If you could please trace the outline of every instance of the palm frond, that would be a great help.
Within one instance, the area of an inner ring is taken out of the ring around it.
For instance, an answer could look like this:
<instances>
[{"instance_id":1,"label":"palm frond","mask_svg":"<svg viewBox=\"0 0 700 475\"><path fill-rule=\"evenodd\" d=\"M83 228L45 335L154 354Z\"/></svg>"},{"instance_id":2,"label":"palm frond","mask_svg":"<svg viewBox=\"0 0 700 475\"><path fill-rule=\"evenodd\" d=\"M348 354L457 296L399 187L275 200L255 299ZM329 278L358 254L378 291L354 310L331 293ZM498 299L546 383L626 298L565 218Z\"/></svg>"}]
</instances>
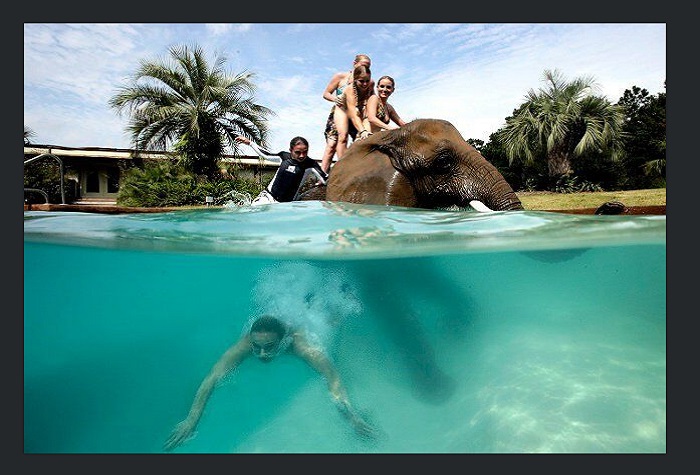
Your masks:
<instances>
[{"instance_id":1,"label":"palm frond","mask_svg":"<svg viewBox=\"0 0 700 475\"><path fill-rule=\"evenodd\" d=\"M593 77L583 76L568 82L559 70L544 70L543 79L545 86L536 91L532 89L528 91L525 102L506 121L506 126L500 131L499 136L510 162L518 159L529 163L535 158L534 153L539 150L546 154L540 158L561 162L555 167L550 167L550 171L568 168L567 162L572 158L583 154L588 151L606 149L619 154L621 145L624 121L624 113L620 107L612 105L607 99L594 95L599 89Z\"/></svg>"},{"instance_id":2,"label":"palm frond","mask_svg":"<svg viewBox=\"0 0 700 475\"><path fill-rule=\"evenodd\" d=\"M128 130L134 143L140 149L153 148L163 150L177 146L178 150L208 162L215 162L223 153L225 147L235 145L234 136L240 134L248 135L264 145L268 134L267 119L275 113L270 109L255 102L254 96L256 88L252 80L254 75L247 71L232 75L225 72L225 56L217 55L211 63L207 60L204 50L197 46L177 45L169 48L169 57L150 61L142 60L127 85L119 87L108 103L120 114L125 113L129 115Z\"/></svg>"}]
</instances>

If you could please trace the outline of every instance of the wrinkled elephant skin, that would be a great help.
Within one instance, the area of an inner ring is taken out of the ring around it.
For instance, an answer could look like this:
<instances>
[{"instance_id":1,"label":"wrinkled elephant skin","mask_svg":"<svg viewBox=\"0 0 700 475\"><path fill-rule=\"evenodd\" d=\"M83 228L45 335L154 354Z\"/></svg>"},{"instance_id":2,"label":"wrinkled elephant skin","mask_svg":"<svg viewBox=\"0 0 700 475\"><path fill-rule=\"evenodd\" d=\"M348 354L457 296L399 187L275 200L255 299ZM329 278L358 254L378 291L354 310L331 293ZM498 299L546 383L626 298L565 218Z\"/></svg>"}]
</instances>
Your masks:
<instances>
[{"instance_id":1,"label":"wrinkled elephant skin","mask_svg":"<svg viewBox=\"0 0 700 475\"><path fill-rule=\"evenodd\" d=\"M355 203L427 208L467 207L472 200L480 201L493 210L522 210L523 206L513 190L496 168L465 140L450 122L438 119L417 119L398 129L376 133L364 140L354 142L341 159L332 168L326 191L326 199L330 201L341 201Z\"/></svg>"}]
</instances>

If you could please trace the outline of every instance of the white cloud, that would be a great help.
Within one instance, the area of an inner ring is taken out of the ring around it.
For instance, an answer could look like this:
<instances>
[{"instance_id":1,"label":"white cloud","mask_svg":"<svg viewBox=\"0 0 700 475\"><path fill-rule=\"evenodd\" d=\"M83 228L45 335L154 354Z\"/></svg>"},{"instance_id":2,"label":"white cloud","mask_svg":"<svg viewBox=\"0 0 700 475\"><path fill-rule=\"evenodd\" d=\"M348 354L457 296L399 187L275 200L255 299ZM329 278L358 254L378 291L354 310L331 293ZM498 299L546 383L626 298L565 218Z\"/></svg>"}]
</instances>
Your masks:
<instances>
[{"instance_id":1,"label":"white cloud","mask_svg":"<svg viewBox=\"0 0 700 475\"><path fill-rule=\"evenodd\" d=\"M225 35L230 32L241 33L247 33L252 29L254 25L249 23L238 24L222 23L210 23L205 25L206 31L210 34L217 36L221 36Z\"/></svg>"},{"instance_id":2,"label":"white cloud","mask_svg":"<svg viewBox=\"0 0 700 475\"><path fill-rule=\"evenodd\" d=\"M108 107L107 102L124 79L134 72L140 60L167 57L170 45L197 42L209 54L224 53L231 72L253 71L258 89L255 101L276 111L270 123L272 149L287 150L290 137L301 134L310 141L310 155L320 159L324 145L323 132L330 104L320 96L333 72L350 68L355 54L363 52L372 56L374 78L388 73L397 80L397 90L391 101L403 118L434 117L450 120L466 137L487 140L521 102L529 89L539 89L544 69L559 69L566 78L593 75L610 101L616 102L625 90L635 85L646 88L653 94L663 91L666 69L666 28L664 24L214 24L24 24L24 120L36 133L37 142L70 146L129 147L128 137L123 133L127 120Z\"/></svg>"}]
</instances>

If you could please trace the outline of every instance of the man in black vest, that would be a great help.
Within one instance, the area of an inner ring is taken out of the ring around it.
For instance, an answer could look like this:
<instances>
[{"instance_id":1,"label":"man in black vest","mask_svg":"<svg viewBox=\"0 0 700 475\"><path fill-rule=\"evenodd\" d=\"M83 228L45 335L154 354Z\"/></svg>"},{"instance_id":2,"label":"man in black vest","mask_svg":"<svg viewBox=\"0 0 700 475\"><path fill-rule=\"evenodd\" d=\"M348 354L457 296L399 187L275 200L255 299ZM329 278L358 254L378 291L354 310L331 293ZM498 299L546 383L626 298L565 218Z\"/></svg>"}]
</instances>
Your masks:
<instances>
[{"instance_id":1,"label":"man in black vest","mask_svg":"<svg viewBox=\"0 0 700 475\"><path fill-rule=\"evenodd\" d=\"M242 136L236 136L235 141L246 144L253 148L260 157L275 161L280 160L280 165L273 178L264 190L253 200L252 205L292 201L297 193L307 170L311 169L325 185L328 176L317 162L308 156L308 142L305 138L298 136L291 139L289 152L283 151L274 154L262 148L250 140Z\"/></svg>"}]
</instances>

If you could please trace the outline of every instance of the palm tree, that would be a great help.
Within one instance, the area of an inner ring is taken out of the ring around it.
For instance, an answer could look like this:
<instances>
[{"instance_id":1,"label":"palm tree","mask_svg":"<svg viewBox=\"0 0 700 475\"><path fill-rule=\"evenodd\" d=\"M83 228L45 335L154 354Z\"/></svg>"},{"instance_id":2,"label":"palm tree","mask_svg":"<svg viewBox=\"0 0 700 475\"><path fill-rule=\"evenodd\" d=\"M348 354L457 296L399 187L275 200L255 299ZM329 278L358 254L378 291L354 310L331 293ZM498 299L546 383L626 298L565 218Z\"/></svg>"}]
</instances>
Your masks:
<instances>
[{"instance_id":1,"label":"palm tree","mask_svg":"<svg viewBox=\"0 0 700 475\"><path fill-rule=\"evenodd\" d=\"M24 141L24 145L29 145L31 144L30 140L35 134L33 130L25 125L24 128L24 135L23 137Z\"/></svg>"},{"instance_id":2,"label":"palm tree","mask_svg":"<svg viewBox=\"0 0 700 475\"><path fill-rule=\"evenodd\" d=\"M236 149L234 138L238 133L265 145L267 133L266 120L274 111L254 102L255 85L251 81L254 75L245 71L234 76L227 75L223 69L226 57L218 56L211 68L202 49L196 46L174 46L169 50L172 61L142 61L130 84L120 88L109 102L110 106L118 110L119 115L127 109L131 117L128 126L135 148L165 150L170 146L182 155L186 165L194 172L210 175L218 169L216 165L227 147Z\"/></svg>"},{"instance_id":3,"label":"palm tree","mask_svg":"<svg viewBox=\"0 0 700 475\"><path fill-rule=\"evenodd\" d=\"M544 70L544 81L548 83L548 89L530 90L526 96L527 101L514 111L514 115L507 118L505 127L498 132L511 165L516 160L522 160L526 163L532 163L536 156L546 156L549 177L552 183L572 173L571 160L587 152L609 151L613 159L619 158L622 152L622 142L624 119L624 112L622 108L612 104L606 98L593 95L597 85L591 77L581 77L567 83L558 71Z\"/></svg>"}]
</instances>

